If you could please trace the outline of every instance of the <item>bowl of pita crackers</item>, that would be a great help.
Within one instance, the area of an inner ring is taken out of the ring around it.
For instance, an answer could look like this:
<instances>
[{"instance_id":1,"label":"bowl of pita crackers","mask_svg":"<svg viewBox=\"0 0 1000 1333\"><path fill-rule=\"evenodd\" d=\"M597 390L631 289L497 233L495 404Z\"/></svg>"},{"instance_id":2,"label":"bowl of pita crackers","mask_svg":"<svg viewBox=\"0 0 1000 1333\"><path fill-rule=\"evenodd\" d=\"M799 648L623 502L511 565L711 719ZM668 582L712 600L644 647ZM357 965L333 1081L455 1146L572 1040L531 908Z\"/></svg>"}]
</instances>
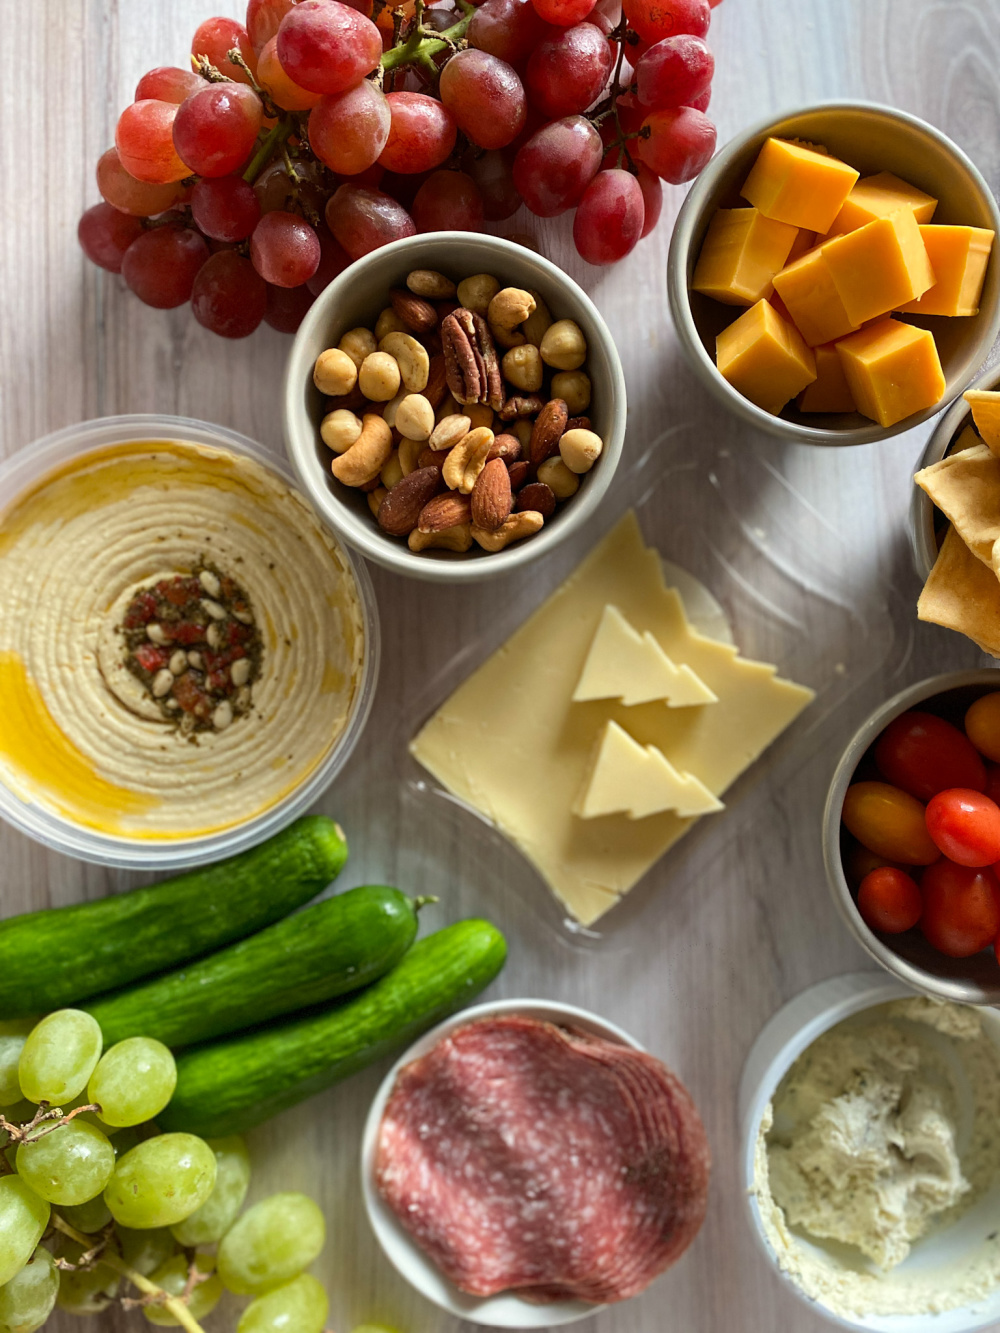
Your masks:
<instances>
[{"instance_id":1,"label":"bowl of pita crackers","mask_svg":"<svg viewBox=\"0 0 1000 1333\"><path fill-rule=\"evenodd\" d=\"M1000 658L1000 366L987 371L946 413L931 436L914 479L916 484L911 511L911 533L917 572L925 581L918 603L918 618L963 634L991 656Z\"/></svg>"}]
</instances>

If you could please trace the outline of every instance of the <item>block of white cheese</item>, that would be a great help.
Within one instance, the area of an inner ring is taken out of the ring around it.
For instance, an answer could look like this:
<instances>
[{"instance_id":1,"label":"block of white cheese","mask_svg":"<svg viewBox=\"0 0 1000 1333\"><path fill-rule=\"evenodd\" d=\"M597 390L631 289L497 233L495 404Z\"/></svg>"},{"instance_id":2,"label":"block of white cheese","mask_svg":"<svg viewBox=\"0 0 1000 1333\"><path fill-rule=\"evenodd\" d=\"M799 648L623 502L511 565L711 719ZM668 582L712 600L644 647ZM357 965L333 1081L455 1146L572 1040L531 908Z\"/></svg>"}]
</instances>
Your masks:
<instances>
[{"instance_id":1,"label":"block of white cheese","mask_svg":"<svg viewBox=\"0 0 1000 1333\"><path fill-rule=\"evenodd\" d=\"M665 700L670 707L694 706L717 702L717 697L686 664L676 665L649 631L639 634L616 607L610 604L605 607L573 696L575 702L619 698L626 707L657 700Z\"/></svg>"},{"instance_id":2,"label":"block of white cheese","mask_svg":"<svg viewBox=\"0 0 1000 1333\"><path fill-rule=\"evenodd\" d=\"M693 774L678 772L655 746L640 746L617 722L609 721L597 744L592 764L576 807L577 816L584 819L623 813L630 819L639 819L667 811L673 811L685 818L719 811L725 807Z\"/></svg>"}]
</instances>

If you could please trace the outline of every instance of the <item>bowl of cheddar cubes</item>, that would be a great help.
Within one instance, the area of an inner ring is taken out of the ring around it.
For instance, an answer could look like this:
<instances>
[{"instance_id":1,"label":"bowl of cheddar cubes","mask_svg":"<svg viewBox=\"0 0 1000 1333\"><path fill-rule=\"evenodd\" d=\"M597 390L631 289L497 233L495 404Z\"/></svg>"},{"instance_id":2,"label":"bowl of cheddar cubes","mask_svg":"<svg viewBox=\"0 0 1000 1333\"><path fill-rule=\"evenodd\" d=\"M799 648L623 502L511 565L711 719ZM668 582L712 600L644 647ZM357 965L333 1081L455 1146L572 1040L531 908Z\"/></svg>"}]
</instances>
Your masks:
<instances>
[{"instance_id":1,"label":"bowl of cheddar cubes","mask_svg":"<svg viewBox=\"0 0 1000 1333\"><path fill-rule=\"evenodd\" d=\"M850 445L885 439L927 419L961 392L980 370L1000 329L1000 269L995 242L1000 226L1000 211L982 175L964 153L936 128L904 112L862 101L819 104L761 123L723 148L699 177L683 204L672 239L668 267L669 304L682 346L702 381L730 410L760 429L801 444Z\"/></svg>"}]
</instances>

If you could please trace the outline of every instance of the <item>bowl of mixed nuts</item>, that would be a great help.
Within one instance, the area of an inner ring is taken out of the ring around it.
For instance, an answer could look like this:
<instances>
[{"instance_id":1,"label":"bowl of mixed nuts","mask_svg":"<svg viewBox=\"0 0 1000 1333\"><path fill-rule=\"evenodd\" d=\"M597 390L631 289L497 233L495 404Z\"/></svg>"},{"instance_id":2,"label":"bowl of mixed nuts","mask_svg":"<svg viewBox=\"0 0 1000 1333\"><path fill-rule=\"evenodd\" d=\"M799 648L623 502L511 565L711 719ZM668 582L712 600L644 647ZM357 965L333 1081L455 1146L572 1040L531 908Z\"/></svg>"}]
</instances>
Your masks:
<instances>
[{"instance_id":1,"label":"bowl of mixed nuts","mask_svg":"<svg viewBox=\"0 0 1000 1333\"><path fill-rule=\"evenodd\" d=\"M286 371L284 402L286 443L293 467L321 516L353 548L382 566L430 581L478 580L531 561L578 529L602 502L621 456L626 410L624 375L610 331L586 294L555 265L519 244L486 235L448 231L398 241L355 262L320 294L298 331Z\"/></svg>"}]
</instances>

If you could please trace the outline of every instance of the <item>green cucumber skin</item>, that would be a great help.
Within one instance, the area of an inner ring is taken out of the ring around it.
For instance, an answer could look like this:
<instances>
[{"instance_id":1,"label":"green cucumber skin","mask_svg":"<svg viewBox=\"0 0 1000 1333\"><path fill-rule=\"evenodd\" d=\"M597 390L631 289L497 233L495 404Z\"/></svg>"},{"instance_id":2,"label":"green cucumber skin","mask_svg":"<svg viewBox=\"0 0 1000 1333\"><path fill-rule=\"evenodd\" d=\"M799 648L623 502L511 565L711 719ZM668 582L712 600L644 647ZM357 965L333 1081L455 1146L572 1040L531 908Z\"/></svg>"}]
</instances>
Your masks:
<instances>
[{"instance_id":1,"label":"green cucumber skin","mask_svg":"<svg viewBox=\"0 0 1000 1333\"><path fill-rule=\"evenodd\" d=\"M389 971L405 954L417 934L415 904L398 890L387 886L363 886L322 901L198 962L83 1005L102 1027L105 1048L131 1036L153 1037L175 1048L227 1035L364 987Z\"/></svg>"},{"instance_id":2,"label":"green cucumber skin","mask_svg":"<svg viewBox=\"0 0 1000 1333\"><path fill-rule=\"evenodd\" d=\"M12 1018L50 1012L205 954L272 924L320 893L339 873L347 859L347 845L340 827L324 816L305 816L259 846L208 867L196 869L153 885L88 903L30 913L0 921L0 1018Z\"/></svg>"},{"instance_id":3,"label":"green cucumber skin","mask_svg":"<svg viewBox=\"0 0 1000 1333\"><path fill-rule=\"evenodd\" d=\"M395 1051L469 1002L497 976L507 956L504 936L487 921L471 918L451 925L417 942L396 968L358 996L319 1013L182 1053L178 1059L178 1081L173 1100L156 1121L163 1132L181 1130L205 1137L244 1132Z\"/></svg>"}]
</instances>

